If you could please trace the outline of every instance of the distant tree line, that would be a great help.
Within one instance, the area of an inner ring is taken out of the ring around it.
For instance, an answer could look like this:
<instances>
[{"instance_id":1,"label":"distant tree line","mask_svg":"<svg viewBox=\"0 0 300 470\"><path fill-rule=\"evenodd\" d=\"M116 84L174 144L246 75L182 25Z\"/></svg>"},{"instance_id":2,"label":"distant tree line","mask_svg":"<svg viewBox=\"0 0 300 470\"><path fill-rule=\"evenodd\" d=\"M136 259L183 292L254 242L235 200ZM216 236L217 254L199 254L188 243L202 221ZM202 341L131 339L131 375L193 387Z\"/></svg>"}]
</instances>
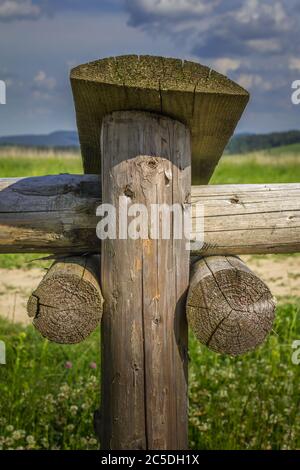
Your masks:
<instances>
[{"instance_id":1,"label":"distant tree line","mask_svg":"<svg viewBox=\"0 0 300 470\"><path fill-rule=\"evenodd\" d=\"M298 143L300 143L300 131L294 130L293 131L283 132L279 132L267 134L258 134L248 135L244 134L233 136L228 145L226 149L226 154L238 154L267 149Z\"/></svg>"}]
</instances>

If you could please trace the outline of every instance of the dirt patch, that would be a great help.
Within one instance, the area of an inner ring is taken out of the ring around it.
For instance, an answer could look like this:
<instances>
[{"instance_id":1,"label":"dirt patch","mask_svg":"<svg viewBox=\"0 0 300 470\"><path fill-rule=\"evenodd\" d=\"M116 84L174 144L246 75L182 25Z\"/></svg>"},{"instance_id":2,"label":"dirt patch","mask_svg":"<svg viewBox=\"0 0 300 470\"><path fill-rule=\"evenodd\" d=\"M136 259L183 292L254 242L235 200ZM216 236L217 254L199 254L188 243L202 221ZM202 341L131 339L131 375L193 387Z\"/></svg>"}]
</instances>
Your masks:
<instances>
[{"instance_id":1,"label":"dirt patch","mask_svg":"<svg viewBox=\"0 0 300 470\"><path fill-rule=\"evenodd\" d=\"M26 308L27 301L32 291L37 287L46 270L34 268L30 270L14 269L12 270L0 269L0 315L15 323L29 324L31 320L27 317ZM299 268L300 258L291 256L284 257L266 256L261 257L243 256L242 258L255 273L265 281L270 288L274 296L279 299L282 297L300 297L300 270Z\"/></svg>"},{"instance_id":2,"label":"dirt patch","mask_svg":"<svg viewBox=\"0 0 300 470\"><path fill-rule=\"evenodd\" d=\"M284 256L286 257L270 255L272 256L255 257L245 256L241 257L247 264L270 288L274 296L279 299L282 297L300 297L300 257L296 256Z\"/></svg>"},{"instance_id":3,"label":"dirt patch","mask_svg":"<svg viewBox=\"0 0 300 470\"><path fill-rule=\"evenodd\" d=\"M0 269L0 315L12 322L17 323L29 324L31 322L26 313L26 306L29 296L39 283L45 273L45 271L41 269L33 269L29 270L15 269L10 270L4 269Z\"/></svg>"}]
</instances>

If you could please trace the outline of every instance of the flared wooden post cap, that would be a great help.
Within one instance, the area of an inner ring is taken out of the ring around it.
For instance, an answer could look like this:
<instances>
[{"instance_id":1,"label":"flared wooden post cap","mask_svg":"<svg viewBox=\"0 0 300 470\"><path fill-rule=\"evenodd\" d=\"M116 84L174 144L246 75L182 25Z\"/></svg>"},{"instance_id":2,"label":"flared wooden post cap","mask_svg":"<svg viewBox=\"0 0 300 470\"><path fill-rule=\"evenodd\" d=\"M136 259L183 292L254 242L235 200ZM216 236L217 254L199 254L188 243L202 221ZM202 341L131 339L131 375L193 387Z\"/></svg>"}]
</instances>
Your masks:
<instances>
[{"instance_id":1,"label":"flared wooden post cap","mask_svg":"<svg viewBox=\"0 0 300 470\"><path fill-rule=\"evenodd\" d=\"M201 64L177 59L149 56L128 55L103 59L77 66L71 72L71 82L76 110L77 122L85 173L100 173L100 134L103 117L107 114L117 111L135 110L152 112L162 114L177 120L187 125L191 132L193 174L197 176L200 183L207 183L229 140L232 135L249 99L248 92L228 78Z\"/></svg>"}]
</instances>

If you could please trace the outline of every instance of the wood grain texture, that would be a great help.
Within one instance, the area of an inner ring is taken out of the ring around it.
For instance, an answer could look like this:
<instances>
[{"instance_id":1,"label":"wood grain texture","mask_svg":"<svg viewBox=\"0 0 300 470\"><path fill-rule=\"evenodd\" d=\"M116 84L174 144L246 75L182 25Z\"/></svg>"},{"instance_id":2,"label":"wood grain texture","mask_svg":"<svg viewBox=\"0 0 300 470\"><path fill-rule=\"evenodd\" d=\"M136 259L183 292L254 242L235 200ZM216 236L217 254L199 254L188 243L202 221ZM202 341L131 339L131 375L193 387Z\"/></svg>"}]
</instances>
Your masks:
<instances>
[{"instance_id":1,"label":"wood grain texture","mask_svg":"<svg viewBox=\"0 0 300 470\"><path fill-rule=\"evenodd\" d=\"M100 275L100 258L97 254L93 256L63 258L55 262L49 269L37 288L31 295L28 301L27 308L28 315L33 318L32 323L44 337L53 342L65 344L79 343L85 339L99 326L103 309L103 299L99 283Z\"/></svg>"},{"instance_id":2,"label":"wood grain texture","mask_svg":"<svg viewBox=\"0 0 300 470\"><path fill-rule=\"evenodd\" d=\"M185 296L189 279L189 254L185 247L184 240L143 240L119 240L102 241L102 270L101 275L105 305L102 326L102 396L101 419L101 446L105 449L187 449L187 329L185 317ZM102 186L103 202L119 206L119 196L127 195L129 207L137 203L143 204L149 209L151 203L184 204L190 191L191 178L190 159L190 133L185 126L168 118L137 112L119 112L106 117L103 122L102 133Z\"/></svg>"},{"instance_id":3,"label":"wood grain texture","mask_svg":"<svg viewBox=\"0 0 300 470\"><path fill-rule=\"evenodd\" d=\"M198 339L213 351L234 356L244 354L257 348L265 339L271 331L275 315L275 302L269 289L239 258L233 257L213 256L202 258L193 265L187 301L187 316L189 324Z\"/></svg>"},{"instance_id":4,"label":"wood grain texture","mask_svg":"<svg viewBox=\"0 0 300 470\"><path fill-rule=\"evenodd\" d=\"M0 253L32 252L43 253L83 253L91 251L99 252L100 247L96 232L96 226L100 219L96 215L96 209L101 202L101 190L100 177L95 175L54 175L50 176L18 179L0 179ZM191 250L193 254L211 255L220 254L245 254L290 253L300 251L300 184L243 185L193 186L191 196L193 219L192 238L196 233L196 202L204 205L204 245L201 249L197 243L192 243Z\"/></svg>"},{"instance_id":5,"label":"wood grain texture","mask_svg":"<svg viewBox=\"0 0 300 470\"><path fill-rule=\"evenodd\" d=\"M249 99L249 94L241 87L224 76L201 64L177 59L149 56L128 55L103 59L78 66L71 71L71 82L76 110L77 122L85 173L100 173L100 131L103 117L110 112L122 110L133 110L150 111L171 117L187 125L191 132L193 176L197 175L201 183L206 184L213 172L240 118Z\"/></svg>"},{"instance_id":6,"label":"wood grain texture","mask_svg":"<svg viewBox=\"0 0 300 470\"><path fill-rule=\"evenodd\" d=\"M287 253L300 252L300 184L296 184L242 185L202 186L192 187L192 213L195 214L197 204L203 204L205 213L204 224L204 245L199 247L196 243L192 244L191 249L194 254L211 255ZM193 215L193 236L196 237L196 221Z\"/></svg>"},{"instance_id":7,"label":"wood grain texture","mask_svg":"<svg viewBox=\"0 0 300 470\"><path fill-rule=\"evenodd\" d=\"M71 252L76 253L91 251L91 247L99 247L95 229L98 220L96 216L96 208L100 203L101 188L100 183L100 178L95 175L90 176L80 175L52 175L50 176L0 179L0 253L9 252L67 253Z\"/></svg>"}]
</instances>

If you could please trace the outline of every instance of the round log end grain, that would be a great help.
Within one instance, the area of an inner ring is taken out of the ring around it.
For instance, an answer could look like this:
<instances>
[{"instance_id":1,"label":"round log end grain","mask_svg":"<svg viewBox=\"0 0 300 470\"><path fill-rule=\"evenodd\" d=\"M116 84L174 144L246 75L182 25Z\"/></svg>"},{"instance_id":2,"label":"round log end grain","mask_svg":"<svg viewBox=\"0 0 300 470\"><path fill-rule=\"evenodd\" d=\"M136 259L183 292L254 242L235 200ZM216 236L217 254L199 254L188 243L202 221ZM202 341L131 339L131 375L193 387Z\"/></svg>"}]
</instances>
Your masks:
<instances>
[{"instance_id":1,"label":"round log end grain","mask_svg":"<svg viewBox=\"0 0 300 470\"><path fill-rule=\"evenodd\" d=\"M198 260L193 266L187 302L187 316L190 327L199 341L215 352L236 356L252 351L262 344L271 331L275 315L275 301L269 289L264 282L255 275L239 258L231 256L212 256Z\"/></svg>"},{"instance_id":2,"label":"round log end grain","mask_svg":"<svg viewBox=\"0 0 300 470\"><path fill-rule=\"evenodd\" d=\"M37 288L28 299L27 309L28 315L33 318L33 325L45 338L56 343L67 344L79 343L88 337L97 327L100 323L103 309L103 299L99 284L99 273L100 261L98 256L87 257L64 258L64 260L53 264Z\"/></svg>"}]
</instances>

